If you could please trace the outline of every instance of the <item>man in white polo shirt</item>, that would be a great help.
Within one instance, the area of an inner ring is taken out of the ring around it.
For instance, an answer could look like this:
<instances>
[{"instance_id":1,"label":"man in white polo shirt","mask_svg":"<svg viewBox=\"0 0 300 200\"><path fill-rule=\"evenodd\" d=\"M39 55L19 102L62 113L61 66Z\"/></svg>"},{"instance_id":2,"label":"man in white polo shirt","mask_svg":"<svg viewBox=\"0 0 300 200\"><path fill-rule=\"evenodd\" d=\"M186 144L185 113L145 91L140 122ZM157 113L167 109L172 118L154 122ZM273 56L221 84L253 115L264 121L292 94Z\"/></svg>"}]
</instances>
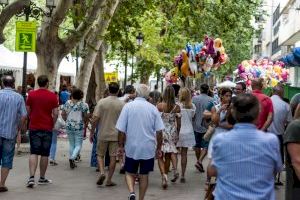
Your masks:
<instances>
[{"instance_id":1,"label":"man in white polo shirt","mask_svg":"<svg viewBox=\"0 0 300 200\"><path fill-rule=\"evenodd\" d=\"M130 194L128 200L136 200L134 188L135 180L135 174L139 171L140 184L139 199L143 200L148 187L148 175L150 171L153 171L155 153L158 157L162 155L161 151L162 139L162 131L164 127L159 111L156 107L147 101L150 92L148 86L141 84L136 89L137 96L133 102L128 103L124 106L117 123L116 127L119 131L119 153L124 154L124 145L125 147L125 154L126 156L124 168L126 172L126 180Z\"/></svg>"}]
</instances>

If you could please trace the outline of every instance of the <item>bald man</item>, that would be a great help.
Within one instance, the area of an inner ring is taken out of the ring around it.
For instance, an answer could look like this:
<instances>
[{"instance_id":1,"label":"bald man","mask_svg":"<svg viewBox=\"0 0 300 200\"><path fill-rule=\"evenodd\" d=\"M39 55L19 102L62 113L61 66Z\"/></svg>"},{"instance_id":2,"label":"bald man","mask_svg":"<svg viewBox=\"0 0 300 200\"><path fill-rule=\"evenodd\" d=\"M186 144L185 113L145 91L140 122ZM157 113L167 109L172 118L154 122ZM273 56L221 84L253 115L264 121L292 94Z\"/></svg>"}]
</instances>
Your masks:
<instances>
[{"instance_id":1,"label":"bald man","mask_svg":"<svg viewBox=\"0 0 300 200\"><path fill-rule=\"evenodd\" d=\"M273 133L278 137L280 144L280 150L282 161L283 164L284 162L283 139L283 136L286 125L292 121L292 114L291 109L288 103L287 103L283 100L284 94L284 90L283 86L279 85L278 85L273 88L273 94L271 98L271 100L273 104L274 113L273 117L273 121L268 129L269 132ZM278 174L277 179L276 185L282 185L281 181L280 180L280 174Z\"/></svg>"},{"instance_id":2,"label":"bald man","mask_svg":"<svg viewBox=\"0 0 300 200\"><path fill-rule=\"evenodd\" d=\"M260 112L259 117L256 123L257 128L263 131L267 131L272 122L273 116L273 104L270 98L264 94L262 93L263 85L264 80L261 78L257 79L253 79L252 82L251 87L252 85L252 93L255 97L256 96L260 103Z\"/></svg>"}]
</instances>

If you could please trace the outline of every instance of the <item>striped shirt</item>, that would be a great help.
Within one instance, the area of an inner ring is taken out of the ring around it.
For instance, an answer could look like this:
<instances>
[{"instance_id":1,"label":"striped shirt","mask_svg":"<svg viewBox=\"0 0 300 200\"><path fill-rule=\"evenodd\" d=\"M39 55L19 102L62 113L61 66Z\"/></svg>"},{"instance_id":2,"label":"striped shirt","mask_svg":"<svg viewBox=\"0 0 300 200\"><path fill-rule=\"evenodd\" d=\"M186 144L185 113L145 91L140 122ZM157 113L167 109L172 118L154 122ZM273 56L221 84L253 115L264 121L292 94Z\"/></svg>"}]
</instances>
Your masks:
<instances>
[{"instance_id":1,"label":"striped shirt","mask_svg":"<svg viewBox=\"0 0 300 200\"><path fill-rule=\"evenodd\" d=\"M1 90L0 91L0 137L2 137L8 139L13 139L16 137L17 133L17 129L20 122L21 117L26 117L27 114L25 104L23 97L12 89L10 88L5 88Z\"/></svg>"},{"instance_id":2,"label":"striped shirt","mask_svg":"<svg viewBox=\"0 0 300 200\"><path fill-rule=\"evenodd\" d=\"M244 124L240 123L235 125L231 131L225 133L221 133L215 136L212 140L212 165L217 169L217 182L214 194L216 200L265 200L275 200L274 181L274 173L280 171L282 167L281 158L279 150L279 143L277 137L273 134L269 133L265 133L256 129L255 125L251 124Z\"/></svg>"}]
</instances>

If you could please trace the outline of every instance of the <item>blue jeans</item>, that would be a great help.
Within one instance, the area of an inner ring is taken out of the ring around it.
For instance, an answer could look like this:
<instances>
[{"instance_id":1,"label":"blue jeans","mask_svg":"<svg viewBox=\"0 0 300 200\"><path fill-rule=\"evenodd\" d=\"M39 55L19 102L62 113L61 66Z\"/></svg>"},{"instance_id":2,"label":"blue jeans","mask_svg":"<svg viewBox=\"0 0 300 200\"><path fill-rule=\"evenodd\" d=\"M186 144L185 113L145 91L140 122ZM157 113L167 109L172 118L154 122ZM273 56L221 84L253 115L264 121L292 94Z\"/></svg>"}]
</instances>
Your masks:
<instances>
[{"instance_id":1,"label":"blue jeans","mask_svg":"<svg viewBox=\"0 0 300 200\"><path fill-rule=\"evenodd\" d=\"M50 160L55 160L56 155L57 143L57 138L58 132L57 130L53 130L52 141L50 151Z\"/></svg>"},{"instance_id":2,"label":"blue jeans","mask_svg":"<svg viewBox=\"0 0 300 200\"><path fill-rule=\"evenodd\" d=\"M80 151L82 147L83 137L83 130L72 131L70 130L66 130L67 134L68 134L69 144L69 158L73 160L76 158Z\"/></svg>"},{"instance_id":3,"label":"blue jeans","mask_svg":"<svg viewBox=\"0 0 300 200\"><path fill-rule=\"evenodd\" d=\"M4 167L2 168L12 169L13 163L14 153L15 149L16 139L8 139L1 137L0 138L0 166Z\"/></svg>"}]
</instances>

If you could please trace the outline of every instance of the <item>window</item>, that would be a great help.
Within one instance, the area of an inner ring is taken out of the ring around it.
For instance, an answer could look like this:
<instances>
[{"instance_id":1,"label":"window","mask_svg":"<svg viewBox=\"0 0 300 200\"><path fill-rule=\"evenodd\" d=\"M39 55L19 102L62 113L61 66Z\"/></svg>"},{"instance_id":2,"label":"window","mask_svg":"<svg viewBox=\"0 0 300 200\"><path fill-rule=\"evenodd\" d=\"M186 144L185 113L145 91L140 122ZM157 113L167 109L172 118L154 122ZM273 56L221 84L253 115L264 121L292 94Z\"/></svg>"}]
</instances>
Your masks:
<instances>
[{"instance_id":1,"label":"window","mask_svg":"<svg viewBox=\"0 0 300 200\"><path fill-rule=\"evenodd\" d=\"M275 24L278 20L280 16L280 3L274 12L273 15L273 25L275 25Z\"/></svg>"},{"instance_id":2,"label":"window","mask_svg":"<svg viewBox=\"0 0 300 200\"><path fill-rule=\"evenodd\" d=\"M260 45L255 45L254 49L254 53L257 54L261 54L262 50L262 46L259 44Z\"/></svg>"},{"instance_id":3,"label":"window","mask_svg":"<svg viewBox=\"0 0 300 200\"><path fill-rule=\"evenodd\" d=\"M280 27L281 23L279 22L273 29L273 36L276 36L278 34Z\"/></svg>"},{"instance_id":4,"label":"window","mask_svg":"<svg viewBox=\"0 0 300 200\"><path fill-rule=\"evenodd\" d=\"M278 38L276 39L272 42L272 55L273 55L279 51L281 50L278 43Z\"/></svg>"}]
</instances>

